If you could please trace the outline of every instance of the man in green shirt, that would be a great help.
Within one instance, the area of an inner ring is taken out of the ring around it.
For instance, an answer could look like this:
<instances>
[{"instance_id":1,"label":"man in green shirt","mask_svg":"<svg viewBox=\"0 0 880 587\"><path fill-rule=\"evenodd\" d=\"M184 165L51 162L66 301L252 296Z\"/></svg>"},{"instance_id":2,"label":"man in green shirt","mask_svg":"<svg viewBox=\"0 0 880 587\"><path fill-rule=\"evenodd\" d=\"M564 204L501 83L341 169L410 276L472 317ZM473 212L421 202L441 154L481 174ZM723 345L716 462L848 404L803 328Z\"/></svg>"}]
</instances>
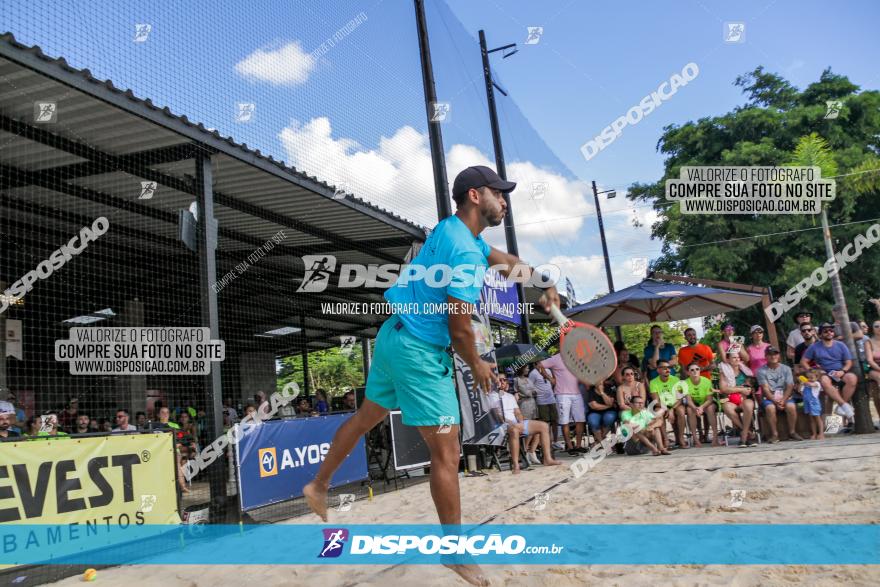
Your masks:
<instances>
[{"instance_id":1,"label":"man in green shirt","mask_svg":"<svg viewBox=\"0 0 880 587\"><path fill-rule=\"evenodd\" d=\"M644 399L640 396L633 396L631 403L632 409L623 411L621 415L621 423L628 424L632 432L632 438L648 447L654 456L662 454L670 454L663 445L661 439L662 434L660 430L663 420L662 416L656 418L650 410L644 408ZM651 436L654 439L652 443Z\"/></svg>"},{"instance_id":2,"label":"man in green shirt","mask_svg":"<svg viewBox=\"0 0 880 587\"><path fill-rule=\"evenodd\" d=\"M649 382L649 390L652 397L665 411L662 416L663 420L661 439L663 443L662 448L667 449L666 426L667 421L673 428L678 446L682 448L687 448L683 440L685 411L680 399L676 397L675 385L681 381L675 376L670 374L671 363L665 360L657 361L658 376Z\"/></svg>"},{"instance_id":3,"label":"man in green shirt","mask_svg":"<svg viewBox=\"0 0 880 587\"><path fill-rule=\"evenodd\" d=\"M64 437L68 437L68 434L59 429L58 417L56 413L52 412L41 416L41 428L36 436L50 439Z\"/></svg>"},{"instance_id":4,"label":"man in green shirt","mask_svg":"<svg viewBox=\"0 0 880 587\"><path fill-rule=\"evenodd\" d=\"M701 375L701 367L698 363L694 362L687 366L687 378L682 381L682 391L686 397L681 401L686 405L688 423L694 440L694 446L698 448L703 447L697 429L698 422L706 413L712 432L712 446L720 446L717 429L716 409L711 380Z\"/></svg>"}]
</instances>

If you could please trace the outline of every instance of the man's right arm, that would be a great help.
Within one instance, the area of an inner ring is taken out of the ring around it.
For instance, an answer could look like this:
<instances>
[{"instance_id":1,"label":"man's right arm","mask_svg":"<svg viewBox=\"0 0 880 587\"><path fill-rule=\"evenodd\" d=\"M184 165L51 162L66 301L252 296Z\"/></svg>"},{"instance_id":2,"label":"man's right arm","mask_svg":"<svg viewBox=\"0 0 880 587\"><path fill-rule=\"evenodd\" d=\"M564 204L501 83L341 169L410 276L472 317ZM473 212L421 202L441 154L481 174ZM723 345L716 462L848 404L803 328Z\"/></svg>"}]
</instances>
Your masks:
<instances>
[{"instance_id":1,"label":"man's right arm","mask_svg":"<svg viewBox=\"0 0 880 587\"><path fill-rule=\"evenodd\" d=\"M454 349L458 354L470 367L474 378L474 385L488 394L492 389L492 384L497 381L497 375L494 370L495 365L482 360L476 349L475 338L471 324L471 312L472 306L463 302L449 295L447 299L449 304L448 325L451 342Z\"/></svg>"}]
</instances>

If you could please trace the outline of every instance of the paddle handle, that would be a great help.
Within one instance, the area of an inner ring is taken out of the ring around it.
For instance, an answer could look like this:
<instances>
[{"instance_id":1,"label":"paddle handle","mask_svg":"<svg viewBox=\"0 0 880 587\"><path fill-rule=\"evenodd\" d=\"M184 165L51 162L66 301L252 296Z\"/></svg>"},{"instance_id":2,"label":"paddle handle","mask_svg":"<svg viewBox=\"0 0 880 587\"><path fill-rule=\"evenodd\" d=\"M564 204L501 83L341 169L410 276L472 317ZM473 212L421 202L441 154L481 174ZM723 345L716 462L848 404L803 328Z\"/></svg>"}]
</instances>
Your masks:
<instances>
[{"instance_id":1,"label":"paddle handle","mask_svg":"<svg viewBox=\"0 0 880 587\"><path fill-rule=\"evenodd\" d=\"M557 323L561 326L567 323L569 320L561 311L555 304L551 304L549 308L549 313Z\"/></svg>"}]
</instances>

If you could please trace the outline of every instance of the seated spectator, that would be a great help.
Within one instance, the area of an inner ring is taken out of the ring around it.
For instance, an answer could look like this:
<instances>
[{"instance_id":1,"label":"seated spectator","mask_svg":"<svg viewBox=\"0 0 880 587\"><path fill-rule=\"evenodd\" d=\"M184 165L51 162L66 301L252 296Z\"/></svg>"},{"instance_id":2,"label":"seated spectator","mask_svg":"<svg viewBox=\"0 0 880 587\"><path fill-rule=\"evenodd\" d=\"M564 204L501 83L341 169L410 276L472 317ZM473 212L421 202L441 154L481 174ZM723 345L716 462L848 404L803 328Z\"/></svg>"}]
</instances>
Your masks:
<instances>
[{"instance_id":1,"label":"seated spectator","mask_svg":"<svg viewBox=\"0 0 880 587\"><path fill-rule=\"evenodd\" d=\"M160 407L158 412L159 418L158 422L153 423L151 428L155 431L179 430L180 426L176 423L170 420L170 408L166 406ZM224 418L228 419L230 416L228 412L224 411Z\"/></svg>"},{"instance_id":2,"label":"seated spectator","mask_svg":"<svg viewBox=\"0 0 880 587\"><path fill-rule=\"evenodd\" d=\"M100 432L111 433L113 429L113 425L108 418L102 418L100 426Z\"/></svg>"},{"instance_id":3,"label":"seated spectator","mask_svg":"<svg viewBox=\"0 0 880 587\"><path fill-rule=\"evenodd\" d=\"M558 465L562 463L554 459L550 442L549 428L545 422L538 420L528 420L523 418L518 405L513 395L507 392L509 388L505 378L499 380L498 392L492 394L490 401L497 418L506 423L511 459L512 472L517 475L520 471L519 457L520 443L520 436L524 436L527 459L530 464L542 464L546 466ZM539 442L542 448L543 456L543 463L537 459L536 450Z\"/></svg>"},{"instance_id":4,"label":"seated spectator","mask_svg":"<svg viewBox=\"0 0 880 587\"><path fill-rule=\"evenodd\" d=\"M664 421L662 417L657 417L649 410L645 409L644 400L641 396L633 396L631 408L623 411L621 415L622 423L640 427L637 431L633 430L632 440L642 444L652 451L653 456L672 454L665 447L662 437L666 434L661 431Z\"/></svg>"},{"instance_id":5,"label":"seated spectator","mask_svg":"<svg viewBox=\"0 0 880 587\"><path fill-rule=\"evenodd\" d=\"M865 338L865 353L868 370L866 376L876 384L871 391L876 412L880 415L880 320L875 320L871 328L872 336Z\"/></svg>"},{"instance_id":6,"label":"seated spectator","mask_svg":"<svg viewBox=\"0 0 880 587\"><path fill-rule=\"evenodd\" d=\"M769 443L774 444L779 441L777 426L777 411L785 412L790 436L793 440L803 440L796 432L797 417L796 400L793 395L795 387L792 371L788 366L780 362L781 356L779 350L772 346L768 346L765 352L767 364L759 369L757 373L757 382L763 392L762 405L766 414L771 433Z\"/></svg>"},{"instance_id":7,"label":"seated spectator","mask_svg":"<svg viewBox=\"0 0 880 587\"><path fill-rule=\"evenodd\" d=\"M316 391L315 404L314 409L319 414L325 414L329 412L329 404L327 399L327 395L325 390L319 388Z\"/></svg>"},{"instance_id":8,"label":"seated spectator","mask_svg":"<svg viewBox=\"0 0 880 587\"><path fill-rule=\"evenodd\" d=\"M343 395L344 401L344 409L354 411L357 409L356 399L356 395L354 391L349 391Z\"/></svg>"},{"instance_id":9,"label":"seated spectator","mask_svg":"<svg viewBox=\"0 0 880 587\"><path fill-rule=\"evenodd\" d=\"M618 385L616 393L617 397L617 404L620 411L631 409L631 400L635 397L640 397L645 401L646 395L644 385L636 379L637 369L627 364L621 371L622 378L622 382Z\"/></svg>"},{"instance_id":10,"label":"seated spectator","mask_svg":"<svg viewBox=\"0 0 880 587\"><path fill-rule=\"evenodd\" d=\"M296 417L309 417L312 412L312 407L308 398L304 397L300 397L298 401L296 407Z\"/></svg>"},{"instance_id":11,"label":"seated spectator","mask_svg":"<svg viewBox=\"0 0 880 587\"><path fill-rule=\"evenodd\" d=\"M24 437L34 437L38 436L41 430L42 425L42 421L41 417L32 417L27 418L22 435Z\"/></svg>"},{"instance_id":12,"label":"seated spectator","mask_svg":"<svg viewBox=\"0 0 880 587\"><path fill-rule=\"evenodd\" d=\"M20 434L11 429L15 416L14 408L9 404L3 401L0 405L0 440L4 440L12 438L19 438ZM5 408L2 404L7 404L9 408Z\"/></svg>"},{"instance_id":13,"label":"seated spectator","mask_svg":"<svg viewBox=\"0 0 880 587\"><path fill-rule=\"evenodd\" d=\"M678 354L678 362L681 367L688 366L692 363L697 363L701 368L701 375L710 379L715 356L710 346L699 342L695 328L687 328L684 332L684 336L688 344L680 348Z\"/></svg>"},{"instance_id":14,"label":"seated spectator","mask_svg":"<svg viewBox=\"0 0 880 587\"><path fill-rule=\"evenodd\" d=\"M528 377L529 365L524 365L517 370L517 375L514 381L514 389L518 399L519 407L524 419L532 420L537 418L537 403L536 405L537 390Z\"/></svg>"},{"instance_id":15,"label":"seated spectator","mask_svg":"<svg viewBox=\"0 0 880 587\"><path fill-rule=\"evenodd\" d=\"M95 418L90 420L88 432L91 433L95 433L100 431L100 424L97 418Z\"/></svg>"},{"instance_id":16,"label":"seated spectator","mask_svg":"<svg viewBox=\"0 0 880 587\"><path fill-rule=\"evenodd\" d=\"M848 372L852 366L852 357L846 345L842 342L835 340L835 331L833 325L825 323L820 326L819 331L820 340L805 351L801 360L801 366L805 369L809 369L809 361L815 360L823 372L820 383L827 397L838 403L837 413L846 418L851 418L855 415L852 406L848 403L855 391L858 379L855 373ZM838 392L837 385L842 385L842 390Z\"/></svg>"},{"instance_id":17,"label":"seated spectator","mask_svg":"<svg viewBox=\"0 0 880 587\"><path fill-rule=\"evenodd\" d=\"M619 385L623 382L622 370L627 366L631 366L638 372L641 364L638 357L628 351L623 341L615 341L614 346L616 354L617 354L618 362L613 375L616 384Z\"/></svg>"},{"instance_id":18,"label":"seated spectator","mask_svg":"<svg viewBox=\"0 0 880 587\"><path fill-rule=\"evenodd\" d=\"M720 364L720 397L721 408L734 425L740 432L740 447L756 445L756 437L751 432L751 428L754 411L753 390L748 384L748 378L754 376L749 368L741 363L742 359L738 351L734 350L728 353L727 362ZM742 419L738 416L742 413Z\"/></svg>"},{"instance_id":19,"label":"seated spectator","mask_svg":"<svg viewBox=\"0 0 880 587\"><path fill-rule=\"evenodd\" d=\"M819 379L824 375L823 370L816 368L807 369L805 376L808 381L802 384L802 393L804 404L804 413L810 417L811 437L812 440L824 440L824 428L821 416L823 411L819 397L822 387Z\"/></svg>"},{"instance_id":20,"label":"seated spectator","mask_svg":"<svg viewBox=\"0 0 880 587\"><path fill-rule=\"evenodd\" d=\"M140 430L145 430L147 423L147 418L145 412L141 411L136 412L136 417L135 426Z\"/></svg>"},{"instance_id":21,"label":"seated spectator","mask_svg":"<svg viewBox=\"0 0 880 587\"><path fill-rule=\"evenodd\" d=\"M129 413L127 409L121 408L117 410L116 421L117 426L112 429L112 433L120 433L137 431L137 428L129 423Z\"/></svg>"},{"instance_id":22,"label":"seated spectator","mask_svg":"<svg viewBox=\"0 0 880 587\"><path fill-rule=\"evenodd\" d=\"M678 363L677 353L675 347L670 343L664 342L664 335L661 326L657 325L653 325L650 330L651 336L651 340L646 346L644 350L642 362L642 369L647 372L647 377L649 382L658 376L658 364L661 360L667 362L669 369L669 375L675 376L676 373L675 368Z\"/></svg>"},{"instance_id":23,"label":"seated spectator","mask_svg":"<svg viewBox=\"0 0 880 587\"><path fill-rule=\"evenodd\" d=\"M85 434L91 432L90 428L91 422L90 417L86 414L79 412L77 418L76 425L74 433L79 434Z\"/></svg>"},{"instance_id":24,"label":"seated spectator","mask_svg":"<svg viewBox=\"0 0 880 587\"><path fill-rule=\"evenodd\" d=\"M804 340L802 332L802 327L806 324L811 324L812 318L812 313L805 311L799 311L795 317L797 325L789 334L786 340L786 357L795 364L799 363L799 359L795 357L795 350Z\"/></svg>"},{"instance_id":25,"label":"seated spectator","mask_svg":"<svg viewBox=\"0 0 880 587\"><path fill-rule=\"evenodd\" d=\"M715 401L711 380L702 375L702 366L696 362L692 362L687 367L687 378L683 380L679 387L687 397L681 400L687 413L687 417L695 447L701 448L702 444L698 432L698 421L703 417L704 413L708 415L708 419L712 432L712 446L720 446L720 441L718 437Z\"/></svg>"},{"instance_id":26,"label":"seated spectator","mask_svg":"<svg viewBox=\"0 0 880 587\"><path fill-rule=\"evenodd\" d=\"M191 418L189 412L183 411L178 418L178 424L183 435L182 442L193 451L198 452L198 429L196 423Z\"/></svg>"},{"instance_id":27,"label":"seated spectator","mask_svg":"<svg viewBox=\"0 0 880 587\"><path fill-rule=\"evenodd\" d=\"M601 442L611 429L616 421L618 416L618 412L615 408L615 399L611 393L606 393L603 383L598 384L590 387L587 396L587 403L589 411L587 417L588 426L596 442Z\"/></svg>"},{"instance_id":28,"label":"seated spectator","mask_svg":"<svg viewBox=\"0 0 880 587\"><path fill-rule=\"evenodd\" d=\"M191 459L191 454L189 448L183 445L178 445L178 473L177 475L178 487L181 493L191 493L187 483L185 474L187 462Z\"/></svg>"},{"instance_id":29,"label":"seated spectator","mask_svg":"<svg viewBox=\"0 0 880 587\"><path fill-rule=\"evenodd\" d=\"M59 429L59 420L56 412L49 412L41 417L41 422L39 432L35 435L38 437L55 438L68 437L68 434Z\"/></svg>"},{"instance_id":30,"label":"seated spectator","mask_svg":"<svg viewBox=\"0 0 880 587\"><path fill-rule=\"evenodd\" d=\"M757 373L760 368L767 364L766 353L766 349L770 346L769 343L763 341L764 329L759 325L753 325L750 329L751 343L745 348L749 356L748 364L749 368L753 373Z\"/></svg>"},{"instance_id":31,"label":"seated spectator","mask_svg":"<svg viewBox=\"0 0 880 587\"><path fill-rule=\"evenodd\" d=\"M800 375L806 371L801 365L801 360L805 351L813 344L818 341L818 334L814 326L811 323L807 322L800 326L800 332L802 340L795 348L793 354L794 362L794 375ZM809 362L810 367L817 367L817 364L813 361Z\"/></svg>"},{"instance_id":32,"label":"seated spectator","mask_svg":"<svg viewBox=\"0 0 880 587\"><path fill-rule=\"evenodd\" d=\"M680 399L676 397L675 385L680 381L678 377L670 374L670 365L668 361L662 360L657 363L658 376L649 382L649 391L653 400L665 410L662 417L663 423L661 428L663 432L661 437L662 443L661 452L667 448L666 427L667 422L672 426L678 446L683 448L686 446L683 440L685 411Z\"/></svg>"},{"instance_id":33,"label":"seated spectator","mask_svg":"<svg viewBox=\"0 0 880 587\"><path fill-rule=\"evenodd\" d=\"M729 363L729 351L732 346L739 349L739 355L743 364L747 364L749 359L746 349L736 341L735 332L734 327L732 323L726 323L722 329L722 337L718 344L718 356L721 357L722 362Z\"/></svg>"}]
</instances>

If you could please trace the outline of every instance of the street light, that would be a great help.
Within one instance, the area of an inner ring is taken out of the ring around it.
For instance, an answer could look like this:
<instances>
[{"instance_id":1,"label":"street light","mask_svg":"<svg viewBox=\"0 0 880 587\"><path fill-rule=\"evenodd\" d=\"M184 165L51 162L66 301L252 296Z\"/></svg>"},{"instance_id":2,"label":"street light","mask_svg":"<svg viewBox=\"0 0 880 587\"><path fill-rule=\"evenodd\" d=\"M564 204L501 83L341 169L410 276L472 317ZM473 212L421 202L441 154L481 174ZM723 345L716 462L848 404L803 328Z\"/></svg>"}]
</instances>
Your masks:
<instances>
[{"instance_id":1,"label":"street light","mask_svg":"<svg viewBox=\"0 0 880 587\"><path fill-rule=\"evenodd\" d=\"M506 92L493 81L489 59L489 54L498 51L504 51L503 58L509 57L517 52L515 43L502 46L491 50L487 49L484 31L480 29L479 38L490 120L497 172L502 179L507 180L506 169L497 116L496 104L494 94L494 88L507 97ZM504 226L507 252L513 255L519 256L511 203L509 194L504 192L503 196L507 205ZM521 318L519 337L521 343L530 343L529 323L527 314L523 312ZM519 301L523 303L526 301L522 283L517 281L516 286Z\"/></svg>"},{"instance_id":2,"label":"street light","mask_svg":"<svg viewBox=\"0 0 880 587\"><path fill-rule=\"evenodd\" d=\"M596 182L592 180L592 187L597 214L599 227L608 287L610 293L615 291L613 281L604 229L604 227L599 200L599 194L608 194L608 199L612 199L616 197L616 190L610 190L598 191ZM615 326L615 333L617 340L623 341L622 334L620 326Z\"/></svg>"}]
</instances>

